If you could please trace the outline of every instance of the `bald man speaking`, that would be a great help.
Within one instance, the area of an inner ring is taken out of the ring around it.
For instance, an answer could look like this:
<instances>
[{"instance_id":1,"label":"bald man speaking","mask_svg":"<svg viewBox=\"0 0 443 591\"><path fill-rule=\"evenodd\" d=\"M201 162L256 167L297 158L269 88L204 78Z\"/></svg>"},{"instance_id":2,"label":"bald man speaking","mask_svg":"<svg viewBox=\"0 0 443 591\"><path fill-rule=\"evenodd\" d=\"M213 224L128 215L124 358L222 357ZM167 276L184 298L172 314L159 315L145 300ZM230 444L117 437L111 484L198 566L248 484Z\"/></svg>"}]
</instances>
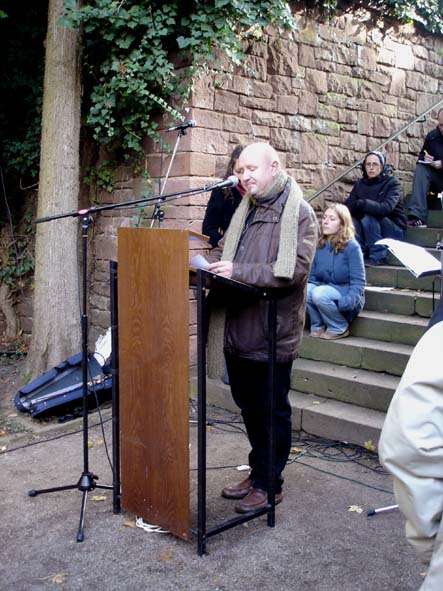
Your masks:
<instances>
[{"instance_id":1,"label":"bald man speaking","mask_svg":"<svg viewBox=\"0 0 443 591\"><path fill-rule=\"evenodd\" d=\"M265 143L254 143L245 148L239 158L240 180L246 192L219 246L211 251L209 271L253 286L287 290L277 304L277 335L275 377L275 414L274 418L276 445L275 479L274 486L276 504L282 501L283 471L289 456L291 444L291 409L288 398L292 361L298 354L304 326L307 281L317 242L318 226L314 211L304 199L298 185L281 167L279 157L274 148ZM249 455L250 474L244 481L226 486L221 493L224 497L238 500L235 508L240 514L259 510L268 504L268 419L267 406L268 392L267 371L268 347L267 303L262 300L238 298L227 302L222 333L226 362L233 399L241 410L251 448ZM210 329L208 346L216 338Z\"/></svg>"}]
</instances>

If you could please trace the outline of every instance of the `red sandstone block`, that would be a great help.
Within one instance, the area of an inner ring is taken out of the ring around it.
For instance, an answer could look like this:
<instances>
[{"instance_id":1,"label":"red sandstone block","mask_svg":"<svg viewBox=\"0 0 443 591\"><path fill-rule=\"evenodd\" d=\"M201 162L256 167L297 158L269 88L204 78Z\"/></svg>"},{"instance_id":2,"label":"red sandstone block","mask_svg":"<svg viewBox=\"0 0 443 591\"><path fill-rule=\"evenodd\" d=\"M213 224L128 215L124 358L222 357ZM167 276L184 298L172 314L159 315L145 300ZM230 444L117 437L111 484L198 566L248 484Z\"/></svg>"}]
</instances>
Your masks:
<instances>
[{"instance_id":1,"label":"red sandstone block","mask_svg":"<svg viewBox=\"0 0 443 591\"><path fill-rule=\"evenodd\" d=\"M220 111L224 113L231 113L236 114L238 110L239 104L239 95L235 94L234 92L221 90L215 90L215 96L214 107L216 111Z\"/></svg>"}]
</instances>

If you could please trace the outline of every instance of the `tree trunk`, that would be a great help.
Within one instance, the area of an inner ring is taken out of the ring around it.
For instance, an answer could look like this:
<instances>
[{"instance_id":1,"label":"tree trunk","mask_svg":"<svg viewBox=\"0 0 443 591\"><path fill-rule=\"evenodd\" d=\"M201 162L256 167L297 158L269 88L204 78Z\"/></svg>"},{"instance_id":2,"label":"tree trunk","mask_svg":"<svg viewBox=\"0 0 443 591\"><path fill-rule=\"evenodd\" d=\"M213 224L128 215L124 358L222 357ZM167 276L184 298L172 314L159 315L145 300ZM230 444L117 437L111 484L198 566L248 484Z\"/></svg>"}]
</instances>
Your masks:
<instances>
[{"instance_id":1,"label":"tree trunk","mask_svg":"<svg viewBox=\"0 0 443 591\"><path fill-rule=\"evenodd\" d=\"M0 310L4 315L6 323L6 327L5 338L7 342L14 341L18 336L18 321L12 299L12 294L10 289L6 283L2 282L0 284Z\"/></svg>"},{"instance_id":2,"label":"tree trunk","mask_svg":"<svg viewBox=\"0 0 443 591\"><path fill-rule=\"evenodd\" d=\"M38 204L38 218L78 210L79 194L79 159L81 80L80 51L80 34L78 30L59 26L58 21L63 11L63 0L49 0L48 27L46 45L40 170ZM81 338L79 300L77 218L65 218L38 224L36 229L35 280L33 323L33 332L27 366L27 377L33 378L81 349Z\"/></svg>"}]
</instances>

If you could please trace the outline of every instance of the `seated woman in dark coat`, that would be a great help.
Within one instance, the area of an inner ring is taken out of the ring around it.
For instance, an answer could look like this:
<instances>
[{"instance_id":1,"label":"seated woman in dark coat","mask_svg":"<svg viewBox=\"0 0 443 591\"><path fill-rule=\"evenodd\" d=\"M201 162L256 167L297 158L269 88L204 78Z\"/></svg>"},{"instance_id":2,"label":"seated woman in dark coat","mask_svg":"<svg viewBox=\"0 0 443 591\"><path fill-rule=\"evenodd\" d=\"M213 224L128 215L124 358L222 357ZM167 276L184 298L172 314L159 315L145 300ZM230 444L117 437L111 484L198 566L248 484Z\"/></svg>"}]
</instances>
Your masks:
<instances>
[{"instance_id":1,"label":"seated woman in dark coat","mask_svg":"<svg viewBox=\"0 0 443 591\"><path fill-rule=\"evenodd\" d=\"M209 237L209 241L212 247L216 247L228 227L232 217L245 192L240 182L236 187L221 189L214 189L211 194L204 217L202 228L202 232ZM239 144L232 152L225 174L225 179L232 175L239 176L237 168L238 159L245 146Z\"/></svg>"},{"instance_id":2,"label":"seated woman in dark coat","mask_svg":"<svg viewBox=\"0 0 443 591\"><path fill-rule=\"evenodd\" d=\"M377 241L383 238L389 238L403 240L407 223L407 216L404 208L402 191L400 183L391 173L390 169L387 165L384 154L377 151L369 153L365 158L362 168L363 172L363 178L356 182L345 204L351 212L356 232L356 236L365 257L365 262L370 265L383 265L386 261L387 247L383 245L376 245Z\"/></svg>"},{"instance_id":3,"label":"seated woman in dark coat","mask_svg":"<svg viewBox=\"0 0 443 591\"><path fill-rule=\"evenodd\" d=\"M364 306L365 270L362 253L358 243L354 238L354 229L350 213L346 206L339 204L332 204L325 212L322 219L321 234L308 281L307 310L311 324L310 336L330 340L340 339L349 336L349 324L358 314Z\"/></svg>"}]
</instances>

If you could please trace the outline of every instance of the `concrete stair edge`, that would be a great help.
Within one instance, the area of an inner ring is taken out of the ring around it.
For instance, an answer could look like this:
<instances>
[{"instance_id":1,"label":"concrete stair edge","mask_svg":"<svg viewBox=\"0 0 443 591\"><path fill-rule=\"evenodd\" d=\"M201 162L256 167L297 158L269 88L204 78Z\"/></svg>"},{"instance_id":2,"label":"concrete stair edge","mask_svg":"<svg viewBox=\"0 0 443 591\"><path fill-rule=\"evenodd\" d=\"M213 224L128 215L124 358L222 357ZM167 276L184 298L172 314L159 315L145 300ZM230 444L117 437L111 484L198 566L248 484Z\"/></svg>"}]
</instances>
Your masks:
<instances>
[{"instance_id":1,"label":"concrete stair edge","mask_svg":"<svg viewBox=\"0 0 443 591\"><path fill-rule=\"evenodd\" d=\"M313 361L320 361L343 365L353 368L388 373L398 376L402 375L413 349L411 345L351 336L347 338L334 341L328 341L310 337L307 330L304 335L300 351L300 358Z\"/></svg>"},{"instance_id":2,"label":"concrete stair edge","mask_svg":"<svg viewBox=\"0 0 443 591\"><path fill-rule=\"evenodd\" d=\"M380 411L386 411L400 380L400 377L380 372L357 368L352 368L334 363L299 358L294 361L291 379L291 389L308 394L312 394L358 406Z\"/></svg>"},{"instance_id":3,"label":"concrete stair edge","mask_svg":"<svg viewBox=\"0 0 443 591\"><path fill-rule=\"evenodd\" d=\"M369 443L377 447L386 412L379 411L325 398L317 395L307 394L290 389L289 398L292 410L292 427L296 430L302 430L313 435L333 440L346 442L365 447ZM220 380L207 378L207 403L239 414L239 410L232 398L229 387ZM190 396L194 401L197 397L197 378L192 378L190 384Z\"/></svg>"},{"instance_id":4,"label":"concrete stair edge","mask_svg":"<svg viewBox=\"0 0 443 591\"><path fill-rule=\"evenodd\" d=\"M289 397L293 413L293 428L321 437L333 440L351 443L365 447L372 444L376 447L379 441L382 427L386 416L385 412L358 406L344 402L329 399L316 395L306 394L291 389Z\"/></svg>"}]
</instances>

